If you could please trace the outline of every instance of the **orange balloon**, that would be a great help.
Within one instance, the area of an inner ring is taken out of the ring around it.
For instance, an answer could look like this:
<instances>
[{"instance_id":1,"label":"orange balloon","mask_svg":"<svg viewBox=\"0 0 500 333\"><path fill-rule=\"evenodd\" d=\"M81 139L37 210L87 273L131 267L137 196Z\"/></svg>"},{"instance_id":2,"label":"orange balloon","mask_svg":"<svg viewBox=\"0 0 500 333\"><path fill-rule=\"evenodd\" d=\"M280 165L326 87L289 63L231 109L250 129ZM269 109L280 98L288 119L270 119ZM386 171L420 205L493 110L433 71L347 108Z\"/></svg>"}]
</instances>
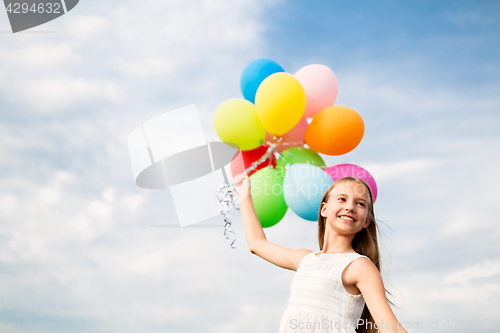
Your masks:
<instances>
[{"instance_id":1,"label":"orange balloon","mask_svg":"<svg viewBox=\"0 0 500 333\"><path fill-rule=\"evenodd\" d=\"M342 106L329 106L317 113L307 128L305 135L305 143L314 151L328 155L342 155L347 153L354 149L362 140L364 133L364 121L358 112L350 108Z\"/></svg>"}]
</instances>

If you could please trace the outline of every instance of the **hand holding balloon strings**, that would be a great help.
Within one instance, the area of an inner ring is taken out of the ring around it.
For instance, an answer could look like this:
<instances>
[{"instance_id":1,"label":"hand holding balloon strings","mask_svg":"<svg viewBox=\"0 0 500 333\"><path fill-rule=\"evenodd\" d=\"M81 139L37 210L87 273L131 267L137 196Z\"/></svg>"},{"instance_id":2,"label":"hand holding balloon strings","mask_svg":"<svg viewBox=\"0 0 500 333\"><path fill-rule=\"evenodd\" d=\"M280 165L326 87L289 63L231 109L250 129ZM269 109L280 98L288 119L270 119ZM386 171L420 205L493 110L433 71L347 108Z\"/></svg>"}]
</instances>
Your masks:
<instances>
[{"instance_id":1,"label":"hand holding balloon strings","mask_svg":"<svg viewBox=\"0 0 500 333\"><path fill-rule=\"evenodd\" d=\"M223 217L225 223L224 226L224 232L223 236L233 249L235 248L234 243L236 239L236 235L231 228L231 220L228 212L232 208L238 209L237 204L237 199L236 186L241 185L242 179L235 179L235 184L223 183L219 184L216 194L219 210ZM273 137L273 142L263 156L244 171L244 175L247 177L250 172L270 157L273 152L280 143L282 139L281 137ZM247 178L246 182L250 182Z\"/></svg>"}]
</instances>

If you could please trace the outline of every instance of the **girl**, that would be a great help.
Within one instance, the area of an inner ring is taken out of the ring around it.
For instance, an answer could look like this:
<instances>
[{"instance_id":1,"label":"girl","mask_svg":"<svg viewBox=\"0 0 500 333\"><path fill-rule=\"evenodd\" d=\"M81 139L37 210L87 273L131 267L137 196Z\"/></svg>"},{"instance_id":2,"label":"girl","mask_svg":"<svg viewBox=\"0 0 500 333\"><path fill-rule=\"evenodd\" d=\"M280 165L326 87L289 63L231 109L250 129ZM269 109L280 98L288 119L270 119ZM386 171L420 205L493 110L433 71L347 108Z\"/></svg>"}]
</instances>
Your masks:
<instances>
[{"instance_id":1,"label":"girl","mask_svg":"<svg viewBox=\"0 0 500 333\"><path fill-rule=\"evenodd\" d=\"M370 332L406 332L395 316L389 305L380 273L380 269L376 221L375 221L371 191L367 184L359 179L347 177L335 181L326 191L323 197L318 216L318 238L320 251L316 252L306 249L291 249L267 241L265 234L253 207L250 189L250 178L245 174L239 174L234 179L237 193L239 197L246 239L251 252L280 267L296 271L292 284L288 306L282 318L279 332Z\"/></svg>"}]
</instances>

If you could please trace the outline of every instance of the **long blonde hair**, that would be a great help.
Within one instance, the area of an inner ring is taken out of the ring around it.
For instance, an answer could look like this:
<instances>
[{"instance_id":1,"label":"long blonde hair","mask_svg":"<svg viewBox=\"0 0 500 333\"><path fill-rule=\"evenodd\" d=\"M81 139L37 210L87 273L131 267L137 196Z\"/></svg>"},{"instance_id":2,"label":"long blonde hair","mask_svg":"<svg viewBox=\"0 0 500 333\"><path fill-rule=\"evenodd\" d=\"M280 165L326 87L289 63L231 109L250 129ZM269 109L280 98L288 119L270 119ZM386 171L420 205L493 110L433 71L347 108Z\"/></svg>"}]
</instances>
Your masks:
<instances>
[{"instance_id":1,"label":"long blonde hair","mask_svg":"<svg viewBox=\"0 0 500 333\"><path fill-rule=\"evenodd\" d=\"M369 219L370 223L367 228L364 228L356 234L352 242L352 247L356 252L369 258L380 272L380 256L378 244L378 229L375 218L372 193L367 183L360 179L351 177L345 177L339 179L329 186L322 198L321 207L327 202L333 189L339 184L344 182L353 181L357 182L363 186L369 193L370 201L368 204L368 212L367 219ZM366 333L377 332L376 329L368 328L368 326L374 327L374 321L365 303L365 305L361 318L363 321L363 325L358 328L358 333ZM318 241L320 250L322 250L324 245L324 241L326 218L319 213L318 216ZM372 325L366 325L369 321Z\"/></svg>"}]
</instances>

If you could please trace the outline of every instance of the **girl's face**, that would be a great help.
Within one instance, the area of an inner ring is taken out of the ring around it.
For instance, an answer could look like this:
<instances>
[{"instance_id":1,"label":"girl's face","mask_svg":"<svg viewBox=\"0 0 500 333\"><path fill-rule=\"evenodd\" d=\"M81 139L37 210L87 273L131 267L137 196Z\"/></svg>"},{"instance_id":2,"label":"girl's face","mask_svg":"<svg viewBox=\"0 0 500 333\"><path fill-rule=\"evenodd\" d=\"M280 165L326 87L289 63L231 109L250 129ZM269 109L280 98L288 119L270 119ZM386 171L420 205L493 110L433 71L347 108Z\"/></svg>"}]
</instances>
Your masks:
<instances>
[{"instance_id":1,"label":"girl's face","mask_svg":"<svg viewBox=\"0 0 500 333\"><path fill-rule=\"evenodd\" d=\"M370 195L363 185L355 181L346 181L335 186L331 191L328 201L322 204L321 211L321 215L326 217L326 223L332 227L338 232L344 234L354 234L367 227L370 222L367 218L368 214L368 208L370 204Z\"/></svg>"}]
</instances>

